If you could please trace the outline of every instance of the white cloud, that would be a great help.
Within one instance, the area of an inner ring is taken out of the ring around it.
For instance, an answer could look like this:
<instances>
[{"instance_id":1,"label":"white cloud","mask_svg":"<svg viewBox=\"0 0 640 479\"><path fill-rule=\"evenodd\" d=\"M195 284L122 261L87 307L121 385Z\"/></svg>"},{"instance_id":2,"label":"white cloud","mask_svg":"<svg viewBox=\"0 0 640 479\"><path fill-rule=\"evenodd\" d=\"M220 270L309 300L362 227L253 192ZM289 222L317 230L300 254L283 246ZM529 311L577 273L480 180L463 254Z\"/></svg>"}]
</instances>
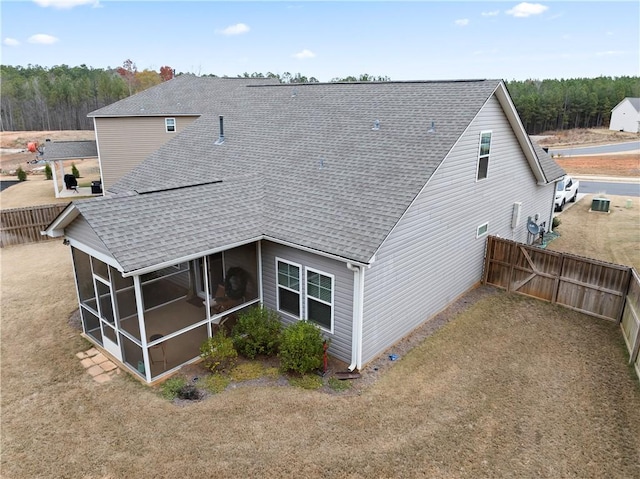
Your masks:
<instances>
[{"instance_id":1,"label":"white cloud","mask_svg":"<svg viewBox=\"0 0 640 479\"><path fill-rule=\"evenodd\" d=\"M73 8L77 6L86 5L92 5L96 7L100 5L98 0L33 0L36 4L42 7L52 7L56 9L69 9Z\"/></svg>"},{"instance_id":2,"label":"white cloud","mask_svg":"<svg viewBox=\"0 0 640 479\"><path fill-rule=\"evenodd\" d=\"M466 26L469 24L469 20L467 19L458 19L454 21L457 26Z\"/></svg>"},{"instance_id":3,"label":"white cloud","mask_svg":"<svg viewBox=\"0 0 640 479\"><path fill-rule=\"evenodd\" d=\"M307 49L303 49L303 50L299 52L292 55L294 58L301 59L306 59L313 58L317 55L311 51Z\"/></svg>"},{"instance_id":4,"label":"white cloud","mask_svg":"<svg viewBox=\"0 0 640 479\"><path fill-rule=\"evenodd\" d=\"M612 50L608 51L596 52L596 56L620 56L624 54L624 52L622 51L617 51Z\"/></svg>"},{"instance_id":5,"label":"white cloud","mask_svg":"<svg viewBox=\"0 0 640 479\"><path fill-rule=\"evenodd\" d=\"M549 9L547 6L540 4L535 4L524 2L517 5L513 8L506 11L506 13L515 17L528 17L532 15L537 15L542 13Z\"/></svg>"},{"instance_id":6,"label":"white cloud","mask_svg":"<svg viewBox=\"0 0 640 479\"><path fill-rule=\"evenodd\" d=\"M3 40L3 44L7 46L16 46L20 45L20 42L16 39L7 37Z\"/></svg>"},{"instance_id":7,"label":"white cloud","mask_svg":"<svg viewBox=\"0 0 640 479\"><path fill-rule=\"evenodd\" d=\"M231 25L221 30L217 30L217 33L225 35L238 35L246 33L250 31L250 27L243 23L239 23L234 25Z\"/></svg>"},{"instance_id":8,"label":"white cloud","mask_svg":"<svg viewBox=\"0 0 640 479\"><path fill-rule=\"evenodd\" d=\"M495 16L499 15L500 11L501 10L493 10L495 11L483 12L482 11L481 15L487 17Z\"/></svg>"},{"instance_id":9,"label":"white cloud","mask_svg":"<svg viewBox=\"0 0 640 479\"><path fill-rule=\"evenodd\" d=\"M51 35L45 34L36 34L28 38L28 42L34 44L46 44L44 45L54 44L60 40L58 38Z\"/></svg>"}]
</instances>

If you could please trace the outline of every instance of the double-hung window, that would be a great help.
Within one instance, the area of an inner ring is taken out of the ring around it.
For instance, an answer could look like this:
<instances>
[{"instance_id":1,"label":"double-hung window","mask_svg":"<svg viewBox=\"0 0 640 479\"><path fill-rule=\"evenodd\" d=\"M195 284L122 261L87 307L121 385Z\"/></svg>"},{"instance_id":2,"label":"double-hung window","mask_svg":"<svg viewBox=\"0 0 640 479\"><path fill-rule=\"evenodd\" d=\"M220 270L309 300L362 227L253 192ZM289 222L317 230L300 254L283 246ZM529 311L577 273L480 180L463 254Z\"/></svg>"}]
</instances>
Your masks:
<instances>
[{"instance_id":1,"label":"double-hung window","mask_svg":"<svg viewBox=\"0 0 640 479\"><path fill-rule=\"evenodd\" d=\"M301 266L294 263L287 262L278 258L276 261L277 267L277 280L278 288L277 307L278 311L284 312L300 318L301 304L301 284L300 280Z\"/></svg>"},{"instance_id":2,"label":"double-hung window","mask_svg":"<svg viewBox=\"0 0 640 479\"><path fill-rule=\"evenodd\" d=\"M314 323L332 333L333 331L333 307L334 297L333 293L334 287L334 277L330 275L314 270L310 268L306 268L306 319Z\"/></svg>"},{"instance_id":3,"label":"double-hung window","mask_svg":"<svg viewBox=\"0 0 640 479\"><path fill-rule=\"evenodd\" d=\"M166 132L175 132L176 130L176 122L175 118L165 118L165 122Z\"/></svg>"},{"instance_id":4,"label":"double-hung window","mask_svg":"<svg viewBox=\"0 0 640 479\"><path fill-rule=\"evenodd\" d=\"M483 131L480 135L480 142L478 159L477 170L477 175L476 179L481 180L487 178L491 143L492 131Z\"/></svg>"}]
</instances>

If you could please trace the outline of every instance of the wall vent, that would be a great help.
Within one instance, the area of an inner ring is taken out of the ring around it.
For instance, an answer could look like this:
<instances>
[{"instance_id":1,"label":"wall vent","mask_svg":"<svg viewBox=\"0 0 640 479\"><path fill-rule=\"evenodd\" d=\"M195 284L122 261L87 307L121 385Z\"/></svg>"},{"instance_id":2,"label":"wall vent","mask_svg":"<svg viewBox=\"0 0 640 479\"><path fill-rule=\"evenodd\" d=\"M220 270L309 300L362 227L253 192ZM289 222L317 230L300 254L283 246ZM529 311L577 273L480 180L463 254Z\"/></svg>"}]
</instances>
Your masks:
<instances>
[{"instance_id":1,"label":"wall vent","mask_svg":"<svg viewBox=\"0 0 640 479\"><path fill-rule=\"evenodd\" d=\"M590 211L605 212L609 212L610 204L610 200L605 198L594 198L592 201L591 207Z\"/></svg>"}]
</instances>

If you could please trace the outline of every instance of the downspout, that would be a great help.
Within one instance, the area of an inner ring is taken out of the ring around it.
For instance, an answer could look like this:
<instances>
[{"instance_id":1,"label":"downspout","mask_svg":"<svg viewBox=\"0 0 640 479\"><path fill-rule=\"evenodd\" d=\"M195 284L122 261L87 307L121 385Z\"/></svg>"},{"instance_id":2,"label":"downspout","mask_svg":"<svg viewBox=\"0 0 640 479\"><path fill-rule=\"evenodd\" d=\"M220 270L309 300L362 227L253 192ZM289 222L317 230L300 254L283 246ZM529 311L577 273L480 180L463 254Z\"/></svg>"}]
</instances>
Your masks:
<instances>
[{"instance_id":1,"label":"downspout","mask_svg":"<svg viewBox=\"0 0 640 479\"><path fill-rule=\"evenodd\" d=\"M364 267L354 265L349 262L346 265L348 269L354 272L353 311L352 340L352 358L351 363L348 368L351 371L362 368L362 340L363 318L364 286Z\"/></svg>"}]
</instances>

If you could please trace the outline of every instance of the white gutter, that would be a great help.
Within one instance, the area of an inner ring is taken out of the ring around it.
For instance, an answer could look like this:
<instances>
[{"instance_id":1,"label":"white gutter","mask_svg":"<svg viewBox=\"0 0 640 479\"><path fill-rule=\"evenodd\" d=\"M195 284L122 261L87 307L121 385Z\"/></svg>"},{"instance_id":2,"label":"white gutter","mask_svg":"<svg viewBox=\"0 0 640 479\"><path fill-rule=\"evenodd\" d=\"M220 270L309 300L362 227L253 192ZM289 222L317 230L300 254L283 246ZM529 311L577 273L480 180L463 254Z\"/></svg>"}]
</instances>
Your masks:
<instances>
[{"instance_id":1,"label":"white gutter","mask_svg":"<svg viewBox=\"0 0 640 479\"><path fill-rule=\"evenodd\" d=\"M362 369L362 342L364 307L364 282L365 266L354 265L352 262L347 262L346 265L348 269L354 272L353 310L352 341L352 361L348 368L350 371Z\"/></svg>"}]
</instances>

